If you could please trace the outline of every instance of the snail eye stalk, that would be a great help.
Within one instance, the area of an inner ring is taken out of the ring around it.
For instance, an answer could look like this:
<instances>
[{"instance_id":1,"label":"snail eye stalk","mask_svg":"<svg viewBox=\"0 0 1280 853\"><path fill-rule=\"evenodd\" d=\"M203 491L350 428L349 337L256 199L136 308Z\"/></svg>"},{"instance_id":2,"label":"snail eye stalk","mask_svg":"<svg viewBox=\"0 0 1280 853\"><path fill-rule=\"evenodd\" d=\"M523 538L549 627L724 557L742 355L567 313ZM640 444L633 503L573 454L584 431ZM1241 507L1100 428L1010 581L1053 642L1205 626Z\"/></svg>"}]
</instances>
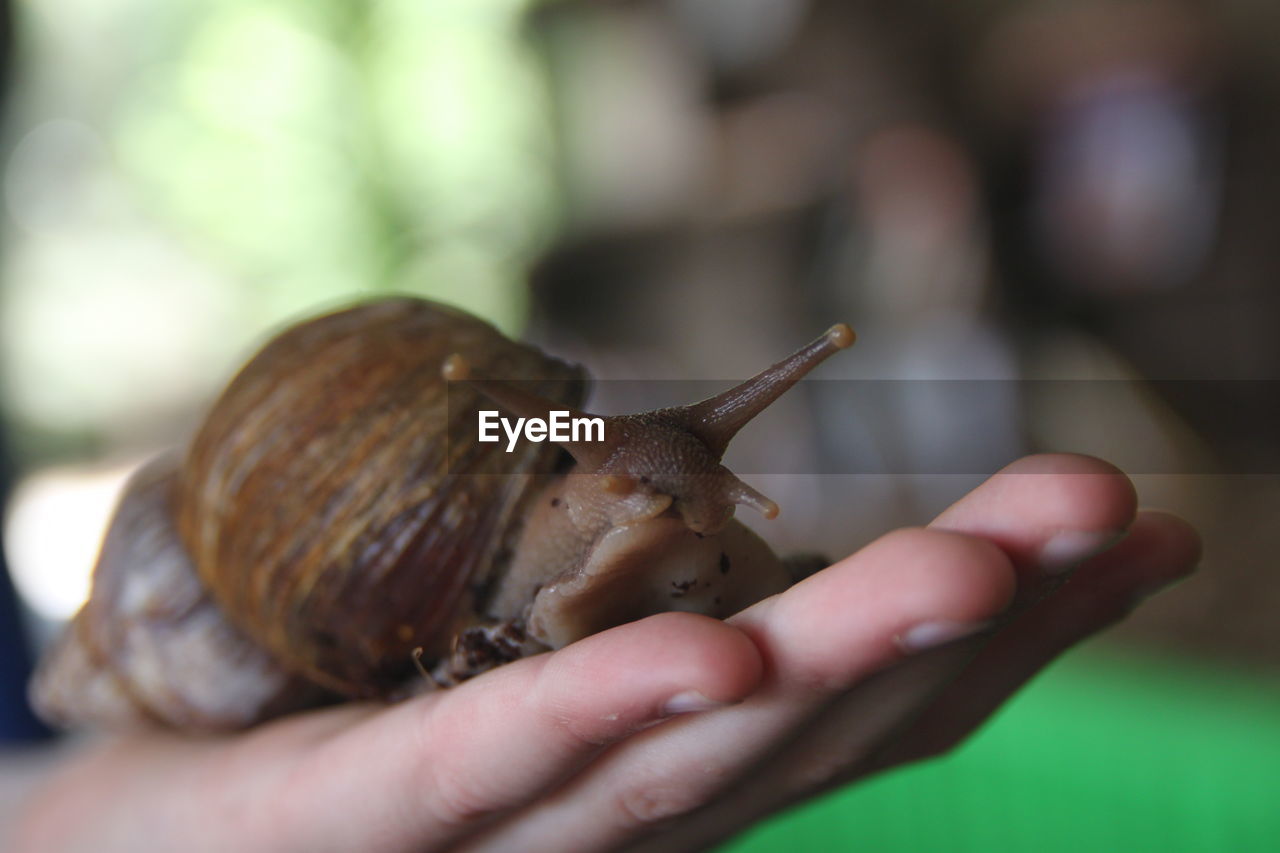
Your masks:
<instances>
[{"instance_id":1,"label":"snail eye stalk","mask_svg":"<svg viewBox=\"0 0 1280 853\"><path fill-rule=\"evenodd\" d=\"M847 324L838 323L818 338L788 357L735 387L703 401L673 411L671 415L682 420L690 431L701 439L719 459L736 433L812 370L832 355L853 345L857 336Z\"/></svg>"}]
</instances>

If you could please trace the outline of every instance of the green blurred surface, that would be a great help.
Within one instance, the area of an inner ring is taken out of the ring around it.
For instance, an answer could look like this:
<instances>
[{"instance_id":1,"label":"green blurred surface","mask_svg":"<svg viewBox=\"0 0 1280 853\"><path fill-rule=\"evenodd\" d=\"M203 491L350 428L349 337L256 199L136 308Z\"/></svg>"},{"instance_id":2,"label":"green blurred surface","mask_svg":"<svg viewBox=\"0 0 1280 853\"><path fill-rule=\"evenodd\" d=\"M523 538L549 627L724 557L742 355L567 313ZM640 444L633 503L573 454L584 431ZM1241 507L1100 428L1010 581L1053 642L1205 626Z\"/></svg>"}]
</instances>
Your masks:
<instances>
[{"instance_id":1,"label":"green blurred surface","mask_svg":"<svg viewBox=\"0 0 1280 853\"><path fill-rule=\"evenodd\" d=\"M942 760L910 768L841 791L768 822L721 849L721 853L763 853L767 851L1002 851L1127 851L1246 853L1280 850L1280 679L1264 680L1217 668L1121 656L1103 648L1063 659L1029 687L966 746Z\"/></svg>"}]
</instances>

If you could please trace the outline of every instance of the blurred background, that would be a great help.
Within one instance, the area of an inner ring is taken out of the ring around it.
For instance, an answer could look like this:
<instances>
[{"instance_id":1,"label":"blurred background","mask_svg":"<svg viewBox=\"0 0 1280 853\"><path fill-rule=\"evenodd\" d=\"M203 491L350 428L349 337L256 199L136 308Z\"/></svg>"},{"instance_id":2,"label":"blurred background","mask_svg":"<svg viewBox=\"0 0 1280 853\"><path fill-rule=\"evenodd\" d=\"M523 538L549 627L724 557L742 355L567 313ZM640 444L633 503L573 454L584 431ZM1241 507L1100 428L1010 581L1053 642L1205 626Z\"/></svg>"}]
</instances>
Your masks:
<instances>
[{"instance_id":1,"label":"blurred background","mask_svg":"<svg viewBox=\"0 0 1280 853\"><path fill-rule=\"evenodd\" d=\"M777 545L845 554L893 525L921 523L1007 461L1034 450L1094 452L1131 470L1144 500L1192 518L1208 542L1203 572L1051 669L957 755L821 799L749 832L728 850L1280 850L1280 573L1280 169L1280 6L1260 0L381 0L45 0L2 4L6 22L0 348L6 572L0 577L0 823L63 750L25 713L21 689L31 655L83 601L96 548L121 480L145 457L181 443L238 364L285 322L365 296L404 291L459 305L608 379L737 379L752 374L839 318L854 323L861 342L743 434L728 461L786 509L766 534ZM662 383L599 382L592 408L604 412L687 401L640 399Z\"/></svg>"}]
</instances>

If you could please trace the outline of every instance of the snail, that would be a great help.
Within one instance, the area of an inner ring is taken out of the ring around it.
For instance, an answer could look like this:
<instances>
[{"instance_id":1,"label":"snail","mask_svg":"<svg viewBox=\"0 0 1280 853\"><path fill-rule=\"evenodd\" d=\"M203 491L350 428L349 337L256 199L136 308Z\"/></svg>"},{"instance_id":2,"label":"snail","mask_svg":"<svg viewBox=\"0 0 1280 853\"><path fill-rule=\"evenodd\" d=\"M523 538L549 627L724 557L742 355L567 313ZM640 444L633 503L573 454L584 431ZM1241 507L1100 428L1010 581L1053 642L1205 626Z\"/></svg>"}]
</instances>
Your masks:
<instances>
[{"instance_id":1,"label":"snail","mask_svg":"<svg viewBox=\"0 0 1280 853\"><path fill-rule=\"evenodd\" d=\"M578 415L587 382L585 371L509 339L484 322L455 309L415 298L397 297L357 305L287 328L247 363L218 398L184 453L164 455L143 466L126 484L95 565L91 596L44 657L31 684L33 706L57 725L160 726L196 732L244 728L284 714L340 699L393 699L412 691L415 666L443 687L520 657L557 648L606 628L666 610L687 610L723 618L790 585L817 565L807 558L783 560L732 515L740 503L773 517L778 507L719 462L733 434L823 360L854 341L843 323L751 380L697 404L605 419L601 440L487 443L476 440L481 405L527 419L560 410Z\"/></svg>"}]
</instances>

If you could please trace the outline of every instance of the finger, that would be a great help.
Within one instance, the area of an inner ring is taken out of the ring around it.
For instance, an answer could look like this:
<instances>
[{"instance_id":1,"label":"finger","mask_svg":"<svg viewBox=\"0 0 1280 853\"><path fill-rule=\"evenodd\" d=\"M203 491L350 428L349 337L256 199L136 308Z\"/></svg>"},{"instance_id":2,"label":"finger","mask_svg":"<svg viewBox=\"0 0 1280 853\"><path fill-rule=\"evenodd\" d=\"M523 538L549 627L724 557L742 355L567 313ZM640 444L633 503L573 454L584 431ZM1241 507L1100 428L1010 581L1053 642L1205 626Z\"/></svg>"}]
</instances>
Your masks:
<instances>
[{"instance_id":1,"label":"finger","mask_svg":"<svg viewBox=\"0 0 1280 853\"><path fill-rule=\"evenodd\" d=\"M1110 551L1086 563L1058 593L1023 614L978 650L979 639L938 649L870 678L835 702L805 726L803 736L756 768L720 802L665 832L659 845L639 846L634 850L702 849L728 837L763 816L796 802L882 769L946 752L972 733L1017 690L1067 648L1122 619L1146 597L1189 573L1200 555L1197 534L1184 521L1164 513L1144 512L1135 520L1130 537ZM966 667L964 654L977 650Z\"/></svg>"},{"instance_id":2,"label":"finger","mask_svg":"<svg viewBox=\"0 0 1280 853\"><path fill-rule=\"evenodd\" d=\"M841 691L891 662L982 626L1008 604L1014 588L1013 570L1005 556L989 542L941 531L909 530L891 533L849 558L729 620L755 641L765 660L765 679L760 689L741 705L672 723L628 740L560 790L480 838L475 849L553 849L567 851L607 849L650 832L665 821L698 807Z\"/></svg>"},{"instance_id":3,"label":"finger","mask_svg":"<svg viewBox=\"0 0 1280 853\"><path fill-rule=\"evenodd\" d=\"M900 745L880 758L880 764L890 765L943 753L975 731L1008 698L1060 654L1086 638L1125 618L1144 599L1191 573L1201 557L1200 537L1185 521L1167 513L1148 511L1141 513L1132 526L1131 536L1112 550L1086 563L1057 594L1033 607L993 639L902 738Z\"/></svg>"},{"instance_id":4,"label":"finger","mask_svg":"<svg viewBox=\"0 0 1280 853\"><path fill-rule=\"evenodd\" d=\"M822 707L819 712L808 718L772 751L742 773L705 807L682 817L658 834L626 847L627 853L668 853L672 851L709 849L769 815L830 788L847 783L887 739L910 722L949 681L962 671L986 637L972 637L925 652L874 674Z\"/></svg>"},{"instance_id":5,"label":"finger","mask_svg":"<svg viewBox=\"0 0 1280 853\"><path fill-rule=\"evenodd\" d=\"M731 618L728 622L751 636L765 653L773 678L765 687L789 691L829 693L843 689L903 655L978 631L1009 604L1015 589L1013 571L1005 555L983 540L943 531L903 529L880 538L850 558Z\"/></svg>"},{"instance_id":6,"label":"finger","mask_svg":"<svg viewBox=\"0 0 1280 853\"><path fill-rule=\"evenodd\" d=\"M145 849L182 849L197 852L218 849L219 839L184 844L188 826L199 819L188 792L195 790L198 774L192 771L205 751L198 741L165 735L130 735L105 741L85 739L63 745L59 766L20 810L6 849L18 853L48 853L55 851L117 851Z\"/></svg>"},{"instance_id":7,"label":"finger","mask_svg":"<svg viewBox=\"0 0 1280 853\"><path fill-rule=\"evenodd\" d=\"M710 618L672 612L613 629L551 654L517 662L450 690L396 706L310 749L281 782L281 792L264 803L264 815L295 850L437 850L507 810L518 806L562 781L609 744L672 715L739 701L758 685L762 666L754 645L738 631Z\"/></svg>"},{"instance_id":8,"label":"finger","mask_svg":"<svg viewBox=\"0 0 1280 853\"><path fill-rule=\"evenodd\" d=\"M1102 460L1074 454L1045 454L1022 458L1003 469L945 511L929 527L981 536L999 545L1018 568L1021 576L1032 588L1039 579L1061 575L1118 542L1136 514L1136 494L1132 483L1120 470Z\"/></svg>"}]
</instances>

